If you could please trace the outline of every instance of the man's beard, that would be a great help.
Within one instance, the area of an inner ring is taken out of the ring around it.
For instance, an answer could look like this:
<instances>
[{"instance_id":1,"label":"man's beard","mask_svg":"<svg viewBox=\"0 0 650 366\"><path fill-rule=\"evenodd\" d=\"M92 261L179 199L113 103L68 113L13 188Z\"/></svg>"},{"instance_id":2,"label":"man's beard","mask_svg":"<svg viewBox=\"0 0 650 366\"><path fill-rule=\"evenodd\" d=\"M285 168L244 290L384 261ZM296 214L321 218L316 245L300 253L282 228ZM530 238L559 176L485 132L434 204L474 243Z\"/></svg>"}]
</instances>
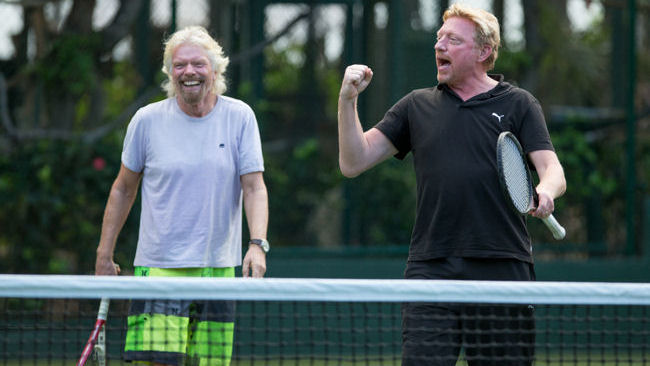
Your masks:
<instances>
[{"instance_id":1,"label":"man's beard","mask_svg":"<svg viewBox=\"0 0 650 366\"><path fill-rule=\"evenodd\" d=\"M209 92L209 84L204 80L197 80L201 83L199 88L196 92L192 91L187 91L182 84L183 81L179 82L178 89L178 93L186 104L191 104L191 105L199 103L204 99Z\"/></svg>"}]
</instances>

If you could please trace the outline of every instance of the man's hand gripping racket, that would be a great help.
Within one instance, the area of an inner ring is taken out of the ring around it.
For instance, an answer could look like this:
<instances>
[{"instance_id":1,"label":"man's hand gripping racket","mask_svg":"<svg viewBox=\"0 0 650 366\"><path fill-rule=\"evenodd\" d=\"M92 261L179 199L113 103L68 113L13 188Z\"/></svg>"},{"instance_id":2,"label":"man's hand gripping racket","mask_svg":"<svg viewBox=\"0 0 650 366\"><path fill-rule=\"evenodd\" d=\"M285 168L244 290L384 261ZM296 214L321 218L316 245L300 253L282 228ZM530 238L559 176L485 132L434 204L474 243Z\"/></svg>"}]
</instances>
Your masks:
<instances>
[{"instance_id":1,"label":"man's hand gripping racket","mask_svg":"<svg viewBox=\"0 0 650 366\"><path fill-rule=\"evenodd\" d=\"M95 323L94 328L84 348L81 356L76 365L79 366L84 366L89 358L93 351L95 351L96 361L99 366L105 366L106 362L105 335L105 324L107 317L109 305L109 298L101 298L97 319Z\"/></svg>"},{"instance_id":2,"label":"man's hand gripping racket","mask_svg":"<svg viewBox=\"0 0 650 366\"><path fill-rule=\"evenodd\" d=\"M537 206L537 193L533 186L532 177L524 155L522 147L512 132L504 132L499 135L497 143L497 163L499 178L504 194L512 209L516 212L523 215L527 214ZM564 238L566 234L565 230L558 222L552 214L547 217L541 219L552 233L554 238L559 240Z\"/></svg>"}]
</instances>

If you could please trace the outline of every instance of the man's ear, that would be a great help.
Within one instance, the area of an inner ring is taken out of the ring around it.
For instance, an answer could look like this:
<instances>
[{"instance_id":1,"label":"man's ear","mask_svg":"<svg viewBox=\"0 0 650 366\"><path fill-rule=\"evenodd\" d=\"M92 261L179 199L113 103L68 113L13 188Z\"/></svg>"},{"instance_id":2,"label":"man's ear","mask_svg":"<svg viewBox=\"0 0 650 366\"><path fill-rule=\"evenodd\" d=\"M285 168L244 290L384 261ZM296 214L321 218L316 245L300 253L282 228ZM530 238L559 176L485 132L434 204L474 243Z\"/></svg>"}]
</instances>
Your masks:
<instances>
[{"instance_id":1,"label":"man's ear","mask_svg":"<svg viewBox=\"0 0 650 366\"><path fill-rule=\"evenodd\" d=\"M479 56L479 61L482 62L484 61L491 55L492 51L492 47L491 47L488 45L484 45L481 49Z\"/></svg>"}]
</instances>

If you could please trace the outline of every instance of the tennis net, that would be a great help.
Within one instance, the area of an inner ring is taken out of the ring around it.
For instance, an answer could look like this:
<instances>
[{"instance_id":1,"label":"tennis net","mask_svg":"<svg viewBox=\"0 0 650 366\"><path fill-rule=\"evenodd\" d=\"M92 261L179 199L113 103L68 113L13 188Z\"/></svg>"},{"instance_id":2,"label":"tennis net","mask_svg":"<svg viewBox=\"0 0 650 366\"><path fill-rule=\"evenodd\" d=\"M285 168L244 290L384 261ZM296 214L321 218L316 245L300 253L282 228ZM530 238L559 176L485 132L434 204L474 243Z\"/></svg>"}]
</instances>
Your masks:
<instances>
[{"instance_id":1,"label":"tennis net","mask_svg":"<svg viewBox=\"0 0 650 366\"><path fill-rule=\"evenodd\" d=\"M240 365L400 365L402 361L402 306L411 306L415 309L404 323L415 341L404 343L414 360L433 365L446 360L446 364L466 365L475 359L493 365L650 365L650 284L612 283L379 280L311 279L232 279L11 275L0 275L0 365L68 365L76 363L93 329L100 297L111 298L106 326L105 353L107 365L122 365L128 357L138 359L143 353L165 351L190 355L169 359L169 364ZM431 338L425 333L436 328L442 336ZM181 321L187 315L191 320L186 330ZM141 301L156 298L155 303Z\"/></svg>"}]
</instances>

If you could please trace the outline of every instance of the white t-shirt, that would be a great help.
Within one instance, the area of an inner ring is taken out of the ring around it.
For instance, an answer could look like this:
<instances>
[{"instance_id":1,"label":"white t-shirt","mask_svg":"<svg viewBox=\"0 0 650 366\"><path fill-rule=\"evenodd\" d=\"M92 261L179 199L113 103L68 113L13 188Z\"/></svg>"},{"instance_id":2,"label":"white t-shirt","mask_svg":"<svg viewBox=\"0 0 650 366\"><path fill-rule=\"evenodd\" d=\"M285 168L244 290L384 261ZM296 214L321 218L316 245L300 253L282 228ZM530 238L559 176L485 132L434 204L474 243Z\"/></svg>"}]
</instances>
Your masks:
<instances>
[{"instance_id":1,"label":"white t-shirt","mask_svg":"<svg viewBox=\"0 0 650 366\"><path fill-rule=\"evenodd\" d=\"M181 110L175 98L171 98L145 106L134 115L128 127L122 154L122 163L130 170L143 173L142 184L142 203L139 236L134 265L165 268L202 267L230 267L240 265L242 260L242 192L240 176L248 173L264 171L260 136L254 112L247 104L234 98L219 96L216 105L208 115L200 118L190 117Z\"/></svg>"}]
</instances>

